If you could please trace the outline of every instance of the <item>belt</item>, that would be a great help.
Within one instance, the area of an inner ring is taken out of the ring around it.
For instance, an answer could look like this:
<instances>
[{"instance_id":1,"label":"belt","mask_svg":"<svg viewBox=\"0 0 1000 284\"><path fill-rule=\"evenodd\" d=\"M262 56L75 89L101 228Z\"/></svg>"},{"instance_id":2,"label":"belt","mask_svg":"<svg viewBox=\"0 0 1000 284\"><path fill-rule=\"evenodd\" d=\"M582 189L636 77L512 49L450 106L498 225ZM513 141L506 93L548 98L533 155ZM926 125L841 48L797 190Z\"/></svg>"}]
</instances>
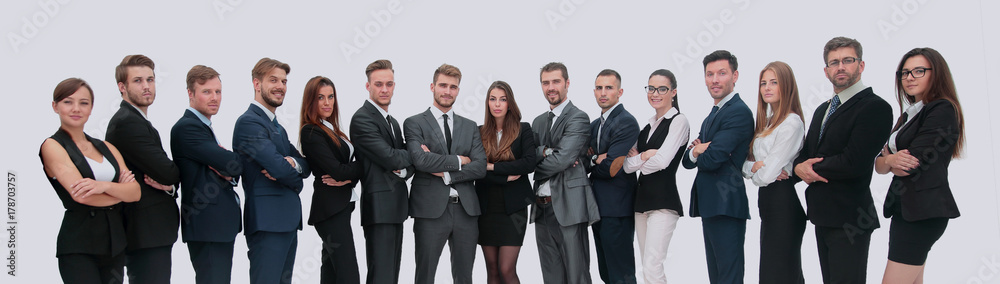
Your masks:
<instances>
[{"instance_id":1,"label":"belt","mask_svg":"<svg viewBox=\"0 0 1000 284\"><path fill-rule=\"evenodd\" d=\"M539 196L538 198L537 196L537 202L540 204L548 204L552 202L552 200L551 196L547 196L543 197Z\"/></svg>"},{"instance_id":2,"label":"belt","mask_svg":"<svg viewBox=\"0 0 1000 284\"><path fill-rule=\"evenodd\" d=\"M460 202L460 200L458 196L453 196L455 197L449 197L449 203L451 203L456 204Z\"/></svg>"}]
</instances>

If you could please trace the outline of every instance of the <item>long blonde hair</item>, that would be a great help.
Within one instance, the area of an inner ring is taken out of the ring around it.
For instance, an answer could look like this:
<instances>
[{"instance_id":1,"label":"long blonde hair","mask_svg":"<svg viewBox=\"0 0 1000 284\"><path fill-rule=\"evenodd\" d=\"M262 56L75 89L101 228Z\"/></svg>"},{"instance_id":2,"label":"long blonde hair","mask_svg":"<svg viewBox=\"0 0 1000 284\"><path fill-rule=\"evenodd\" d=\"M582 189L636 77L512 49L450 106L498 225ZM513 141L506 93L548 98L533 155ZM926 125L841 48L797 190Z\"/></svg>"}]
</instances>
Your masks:
<instances>
[{"instance_id":1,"label":"long blonde hair","mask_svg":"<svg viewBox=\"0 0 1000 284\"><path fill-rule=\"evenodd\" d=\"M758 87L758 100L755 131L754 130L755 138L764 137L772 133L777 126L786 119L789 114L793 113L798 115L800 119L804 121L802 109L799 98L799 94L794 75L789 65L780 61L775 61L766 65L760 73L760 79L769 70L775 73L780 91L779 100L776 107L772 109L772 115L768 117L767 112L769 104L764 101L763 96ZM755 160L753 153L755 139L751 141L749 154L747 159L751 161Z\"/></svg>"}]
</instances>

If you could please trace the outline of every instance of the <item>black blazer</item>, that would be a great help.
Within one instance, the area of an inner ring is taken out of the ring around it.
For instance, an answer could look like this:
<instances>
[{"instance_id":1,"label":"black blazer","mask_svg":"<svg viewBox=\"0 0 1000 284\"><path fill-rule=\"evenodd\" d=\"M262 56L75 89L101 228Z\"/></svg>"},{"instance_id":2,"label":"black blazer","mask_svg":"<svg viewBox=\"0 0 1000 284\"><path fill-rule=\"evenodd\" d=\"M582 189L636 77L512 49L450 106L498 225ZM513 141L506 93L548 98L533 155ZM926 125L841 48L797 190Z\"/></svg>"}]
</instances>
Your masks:
<instances>
[{"instance_id":1,"label":"black blazer","mask_svg":"<svg viewBox=\"0 0 1000 284\"><path fill-rule=\"evenodd\" d=\"M332 139L324 130L324 126L318 126L314 124L306 124L300 131L300 140L302 152L311 167L314 178L313 187L312 203L307 223L313 225L326 219L338 213L349 205L352 191L363 173L360 163L355 162L346 141L340 138L340 147L336 145ZM352 180L349 184L338 187L331 187L322 182L322 175L329 175L335 180L339 181Z\"/></svg>"},{"instance_id":2,"label":"black blazer","mask_svg":"<svg viewBox=\"0 0 1000 284\"><path fill-rule=\"evenodd\" d=\"M376 106L366 100L362 107L352 116L350 127L350 137L355 146L357 160L362 164L363 174L361 180L362 187L361 202L361 225L384 224L401 224L408 218L408 195L406 179L412 177L414 170L409 153L405 146L402 131L397 120L393 117L391 129L389 124L379 111ZM393 170L406 169L406 176L402 178L396 175Z\"/></svg>"},{"instance_id":3,"label":"black blazer","mask_svg":"<svg viewBox=\"0 0 1000 284\"><path fill-rule=\"evenodd\" d=\"M938 99L924 106L922 110L898 131L896 138L897 149L908 149L912 155L919 159L919 166L909 171L910 175L904 177L894 176L885 200L883 213L886 218L891 217L897 210L901 210L902 216L906 221L916 221L939 217L953 218L961 216L950 188L948 178L948 169L960 131L955 108L948 100ZM900 208L893 208L900 205Z\"/></svg>"},{"instance_id":4,"label":"black blazer","mask_svg":"<svg viewBox=\"0 0 1000 284\"><path fill-rule=\"evenodd\" d=\"M208 167L214 168L222 175L232 177L234 181L238 181L242 170L238 154L221 147L211 128L203 123L191 110L185 110L184 114L174 125L171 130L171 145L173 158L179 169L181 178L182 236L183 241L218 242L232 242L243 227L238 194L233 189L235 185L225 180Z\"/></svg>"},{"instance_id":5,"label":"black blazer","mask_svg":"<svg viewBox=\"0 0 1000 284\"><path fill-rule=\"evenodd\" d=\"M823 157L824 160L813 165L814 172L827 179L830 183L814 182L807 187L806 194L808 219L817 226L833 227L856 231L870 231L879 227L870 187L873 170L873 161L887 140L891 129L892 111L890 105L874 93L870 87L863 90L841 105L829 119L822 141L818 135L828 108L829 101L819 105L814 113L802 151L795 161L795 165L813 157Z\"/></svg>"},{"instance_id":6,"label":"black blazer","mask_svg":"<svg viewBox=\"0 0 1000 284\"><path fill-rule=\"evenodd\" d=\"M525 208L534 201L534 191L527 175L534 171L536 156L535 149L538 145L534 139L534 135L529 123L521 122L519 136L511 143L511 150L516 160L508 161L494 162L494 171L486 171L486 176L482 179L476 180L475 186L482 212L487 212L487 205L488 189L496 187L501 187L504 193L505 213L511 214ZM508 182L507 177L511 175L523 175L515 181ZM486 143L496 143L496 141L482 141Z\"/></svg>"},{"instance_id":7,"label":"black blazer","mask_svg":"<svg viewBox=\"0 0 1000 284\"><path fill-rule=\"evenodd\" d=\"M146 175L161 184L168 185L177 185L180 181L180 174L176 165L168 157L164 150L159 133L141 113L127 102L122 101L119 109L110 120L106 133L106 140L117 147L123 158L126 165L132 172L141 189L142 197L137 203L126 203L123 209L125 215L128 250L172 245L177 240L179 223L179 211L176 201L176 192L172 195L151 187L143 181Z\"/></svg>"}]
</instances>

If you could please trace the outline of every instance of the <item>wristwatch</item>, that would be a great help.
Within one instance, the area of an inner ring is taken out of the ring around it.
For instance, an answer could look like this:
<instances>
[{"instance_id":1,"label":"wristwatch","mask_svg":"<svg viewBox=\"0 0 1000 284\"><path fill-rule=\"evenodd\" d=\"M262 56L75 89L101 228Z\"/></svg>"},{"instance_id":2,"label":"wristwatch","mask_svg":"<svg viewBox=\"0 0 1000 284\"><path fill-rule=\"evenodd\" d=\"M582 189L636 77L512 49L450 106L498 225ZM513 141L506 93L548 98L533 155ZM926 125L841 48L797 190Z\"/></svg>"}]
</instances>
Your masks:
<instances>
[{"instance_id":1,"label":"wristwatch","mask_svg":"<svg viewBox=\"0 0 1000 284\"><path fill-rule=\"evenodd\" d=\"M592 155L591 159L590 159L592 167L594 165L595 165L599 164L597 163L598 155Z\"/></svg>"},{"instance_id":2,"label":"wristwatch","mask_svg":"<svg viewBox=\"0 0 1000 284\"><path fill-rule=\"evenodd\" d=\"M543 155L546 156L552 155L554 151L552 148L545 148L543 152Z\"/></svg>"}]
</instances>

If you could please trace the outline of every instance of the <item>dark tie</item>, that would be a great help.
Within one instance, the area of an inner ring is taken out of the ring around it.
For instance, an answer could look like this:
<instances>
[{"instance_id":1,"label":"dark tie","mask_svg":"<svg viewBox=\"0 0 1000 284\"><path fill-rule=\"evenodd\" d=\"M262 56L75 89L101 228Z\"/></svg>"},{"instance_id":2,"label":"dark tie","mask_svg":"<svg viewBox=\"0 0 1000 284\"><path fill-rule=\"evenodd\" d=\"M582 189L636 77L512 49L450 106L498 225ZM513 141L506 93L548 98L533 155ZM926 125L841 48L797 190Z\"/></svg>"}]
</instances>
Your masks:
<instances>
[{"instance_id":1,"label":"dark tie","mask_svg":"<svg viewBox=\"0 0 1000 284\"><path fill-rule=\"evenodd\" d=\"M448 114L443 114L444 124L445 139L446 139L448 149L448 153L451 153L452 141L452 136L448 121Z\"/></svg>"},{"instance_id":2,"label":"dark tie","mask_svg":"<svg viewBox=\"0 0 1000 284\"><path fill-rule=\"evenodd\" d=\"M391 115L387 115L386 118L387 123L389 127L389 131L391 135L394 135L393 139L394 138L395 138L393 125L392 123L392 119Z\"/></svg>"},{"instance_id":3,"label":"dark tie","mask_svg":"<svg viewBox=\"0 0 1000 284\"><path fill-rule=\"evenodd\" d=\"M908 113L904 111L902 114L902 115L897 122L896 125L891 132L895 132L897 131L903 127L907 121L908 117Z\"/></svg>"},{"instance_id":4,"label":"dark tie","mask_svg":"<svg viewBox=\"0 0 1000 284\"><path fill-rule=\"evenodd\" d=\"M606 120L605 119L603 115L601 116L600 117L600 123L597 140L597 149L595 149L599 151L601 149L600 144L601 146L601 138L603 135L603 126Z\"/></svg>"},{"instance_id":5,"label":"dark tie","mask_svg":"<svg viewBox=\"0 0 1000 284\"><path fill-rule=\"evenodd\" d=\"M702 127L702 131L703 135L707 133L712 123L720 108L717 106L713 106L713 107L709 115L705 120L705 122L703 126Z\"/></svg>"},{"instance_id":6,"label":"dark tie","mask_svg":"<svg viewBox=\"0 0 1000 284\"><path fill-rule=\"evenodd\" d=\"M551 129L553 122L554 116L556 115L552 112L551 111L547 112L547 118L545 122L546 124L544 128L542 128L546 130L544 134L543 139L540 143L544 145L548 145L549 141L549 137L551 134Z\"/></svg>"},{"instance_id":7,"label":"dark tie","mask_svg":"<svg viewBox=\"0 0 1000 284\"><path fill-rule=\"evenodd\" d=\"M277 119L277 117L275 117L272 121L278 132L278 133L283 135L283 129L279 123Z\"/></svg>"},{"instance_id":8,"label":"dark tie","mask_svg":"<svg viewBox=\"0 0 1000 284\"><path fill-rule=\"evenodd\" d=\"M820 131L820 138L822 138L825 131L825 129L830 120L830 119L834 113L841 103L839 96L835 95L832 99L829 107L829 111L823 124Z\"/></svg>"}]
</instances>

